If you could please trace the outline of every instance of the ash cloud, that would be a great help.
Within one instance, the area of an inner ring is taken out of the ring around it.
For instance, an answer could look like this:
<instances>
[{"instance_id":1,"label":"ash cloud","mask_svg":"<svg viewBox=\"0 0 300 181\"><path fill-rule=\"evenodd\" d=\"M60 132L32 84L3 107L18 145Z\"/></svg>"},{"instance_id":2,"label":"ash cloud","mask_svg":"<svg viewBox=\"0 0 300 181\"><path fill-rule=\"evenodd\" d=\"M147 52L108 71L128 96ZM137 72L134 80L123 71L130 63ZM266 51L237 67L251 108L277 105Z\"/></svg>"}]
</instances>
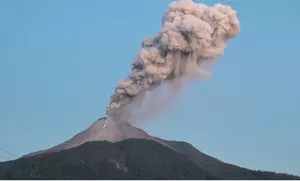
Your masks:
<instances>
[{"instance_id":1,"label":"ash cloud","mask_svg":"<svg viewBox=\"0 0 300 181\"><path fill-rule=\"evenodd\" d=\"M156 99L157 93L156 89L167 83L169 92L165 96L169 97L161 103L170 101L178 96L184 85L181 79L206 78L210 76L210 71L206 68L214 64L217 57L222 56L226 47L228 41L236 36L240 30L240 25L235 10L228 6L219 4L210 7L203 4L193 2L192 0L179 0L169 4L168 8L162 19L162 27L156 36L144 39L142 42L142 47L132 62L132 69L128 77L120 81L114 93L111 95L110 102L106 107L106 115L114 120L119 120L128 121L145 103L146 97L150 95L149 101L161 101ZM161 108L158 104L154 112L153 108L145 106L145 110L152 114L157 114Z\"/></svg>"}]
</instances>

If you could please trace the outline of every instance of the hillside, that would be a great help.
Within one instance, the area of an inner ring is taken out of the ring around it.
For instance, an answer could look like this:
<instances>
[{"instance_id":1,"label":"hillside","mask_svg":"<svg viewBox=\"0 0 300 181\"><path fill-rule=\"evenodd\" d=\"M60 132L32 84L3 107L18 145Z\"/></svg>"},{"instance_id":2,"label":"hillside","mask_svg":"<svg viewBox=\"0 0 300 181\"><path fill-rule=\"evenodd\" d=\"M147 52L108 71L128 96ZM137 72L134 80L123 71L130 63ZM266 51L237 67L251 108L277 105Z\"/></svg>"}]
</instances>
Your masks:
<instances>
[{"instance_id":1,"label":"hillside","mask_svg":"<svg viewBox=\"0 0 300 181\"><path fill-rule=\"evenodd\" d=\"M201 152L194 147L190 144L185 142L175 141L168 141L160 139L160 140L165 142L174 149L174 150L187 156L187 158L193 162L201 169L221 179L240 180L246 180L244 179L251 180L255 179L266 180L284 180L289 179L293 180L295 179L299 181L300 177L281 173L277 173L264 171L258 171L252 170L245 168L240 167L232 164L226 163Z\"/></svg>"},{"instance_id":2,"label":"hillside","mask_svg":"<svg viewBox=\"0 0 300 181\"><path fill-rule=\"evenodd\" d=\"M147 140L139 140L133 139L114 143L104 142L90 142L75 148L59 152L33 156L25 158L21 158L17 160L0 164L0 179L217 179L217 178L202 170L192 162L188 160L185 156L174 151L158 143Z\"/></svg>"}]
</instances>

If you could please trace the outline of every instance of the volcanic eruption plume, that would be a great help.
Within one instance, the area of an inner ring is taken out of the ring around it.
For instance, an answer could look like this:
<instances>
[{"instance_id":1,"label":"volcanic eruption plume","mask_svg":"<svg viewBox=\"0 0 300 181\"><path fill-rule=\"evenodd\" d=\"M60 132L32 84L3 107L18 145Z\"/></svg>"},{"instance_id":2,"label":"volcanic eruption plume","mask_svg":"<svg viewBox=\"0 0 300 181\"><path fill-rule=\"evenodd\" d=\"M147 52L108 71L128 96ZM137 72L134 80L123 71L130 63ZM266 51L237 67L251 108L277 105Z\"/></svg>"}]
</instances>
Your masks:
<instances>
[{"instance_id":1,"label":"volcanic eruption plume","mask_svg":"<svg viewBox=\"0 0 300 181\"><path fill-rule=\"evenodd\" d=\"M196 3L191 0L179 0L169 4L168 9L165 13L162 19L162 28L156 36L144 39L142 43L142 48L132 62L132 68L131 72L127 78L120 81L115 91L111 96L110 101L106 108L106 113L108 117L114 120L127 119L133 110L130 105L134 102L137 105L142 105L143 101L147 95L147 93L152 91L164 83L168 82L172 90L172 96L176 96L181 90L181 78L202 78L210 75L209 71L205 69L205 64L214 62L216 58L222 55L226 47L227 41L233 38L239 33L240 29L239 21L235 10L228 6L217 4L211 7L198 3Z\"/></svg>"}]
</instances>

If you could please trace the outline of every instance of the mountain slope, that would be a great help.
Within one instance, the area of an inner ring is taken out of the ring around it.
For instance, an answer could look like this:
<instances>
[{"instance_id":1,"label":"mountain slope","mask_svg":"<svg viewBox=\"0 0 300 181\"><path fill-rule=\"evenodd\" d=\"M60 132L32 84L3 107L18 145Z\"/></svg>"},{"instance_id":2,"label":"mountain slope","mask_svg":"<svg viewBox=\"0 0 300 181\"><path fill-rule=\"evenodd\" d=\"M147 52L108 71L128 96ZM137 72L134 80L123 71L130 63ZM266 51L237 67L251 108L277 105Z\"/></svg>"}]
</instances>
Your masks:
<instances>
[{"instance_id":1,"label":"mountain slope","mask_svg":"<svg viewBox=\"0 0 300 181\"><path fill-rule=\"evenodd\" d=\"M23 158L13 161L4 163L0 163L0 179L217 179L217 178L202 170L192 162L188 160L185 156L170 149L160 144L153 141L132 139L114 143L104 142L89 142L78 147L58 152L39 155Z\"/></svg>"},{"instance_id":2,"label":"mountain slope","mask_svg":"<svg viewBox=\"0 0 300 181\"><path fill-rule=\"evenodd\" d=\"M185 142L175 141L168 141L160 139L160 140L165 142L174 149L174 150L187 156L188 159L192 161L201 169L221 179L230 179L234 180L251 179L269 179L273 180L292 179L290 180L297 179L299 181L300 177L286 174L270 172L260 171L256 171L230 164L221 161L217 159L203 153L198 150L190 144Z\"/></svg>"}]
</instances>

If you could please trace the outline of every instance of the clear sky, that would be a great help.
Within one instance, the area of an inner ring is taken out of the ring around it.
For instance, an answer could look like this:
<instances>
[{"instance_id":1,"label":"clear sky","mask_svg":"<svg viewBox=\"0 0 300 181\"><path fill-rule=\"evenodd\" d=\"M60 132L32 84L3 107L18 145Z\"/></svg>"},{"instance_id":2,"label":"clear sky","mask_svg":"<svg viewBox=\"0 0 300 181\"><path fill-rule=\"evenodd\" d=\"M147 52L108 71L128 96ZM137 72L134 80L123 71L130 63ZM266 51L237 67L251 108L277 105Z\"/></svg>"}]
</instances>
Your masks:
<instances>
[{"instance_id":1,"label":"clear sky","mask_svg":"<svg viewBox=\"0 0 300 181\"><path fill-rule=\"evenodd\" d=\"M52 146L68 139L94 122L99 116L105 116L105 108L118 80L125 77L130 69L130 62L139 49L142 38L156 34L161 26L161 17L170 0L121 0L117 1L91 0L0 0L0 147L16 155L20 155ZM225 3L237 9L241 25L241 33L231 42L213 70L213 76L210 81L200 82L183 93L184 101L176 111L142 126L148 133L167 139L188 141L201 151L227 162L250 168L300 174L300 114L300 62L298 56L300 45L299 0L225 0ZM4 161L6 157L12 158L0 150L0 159ZM203 0L208 4L215 4L217 0Z\"/></svg>"}]
</instances>

